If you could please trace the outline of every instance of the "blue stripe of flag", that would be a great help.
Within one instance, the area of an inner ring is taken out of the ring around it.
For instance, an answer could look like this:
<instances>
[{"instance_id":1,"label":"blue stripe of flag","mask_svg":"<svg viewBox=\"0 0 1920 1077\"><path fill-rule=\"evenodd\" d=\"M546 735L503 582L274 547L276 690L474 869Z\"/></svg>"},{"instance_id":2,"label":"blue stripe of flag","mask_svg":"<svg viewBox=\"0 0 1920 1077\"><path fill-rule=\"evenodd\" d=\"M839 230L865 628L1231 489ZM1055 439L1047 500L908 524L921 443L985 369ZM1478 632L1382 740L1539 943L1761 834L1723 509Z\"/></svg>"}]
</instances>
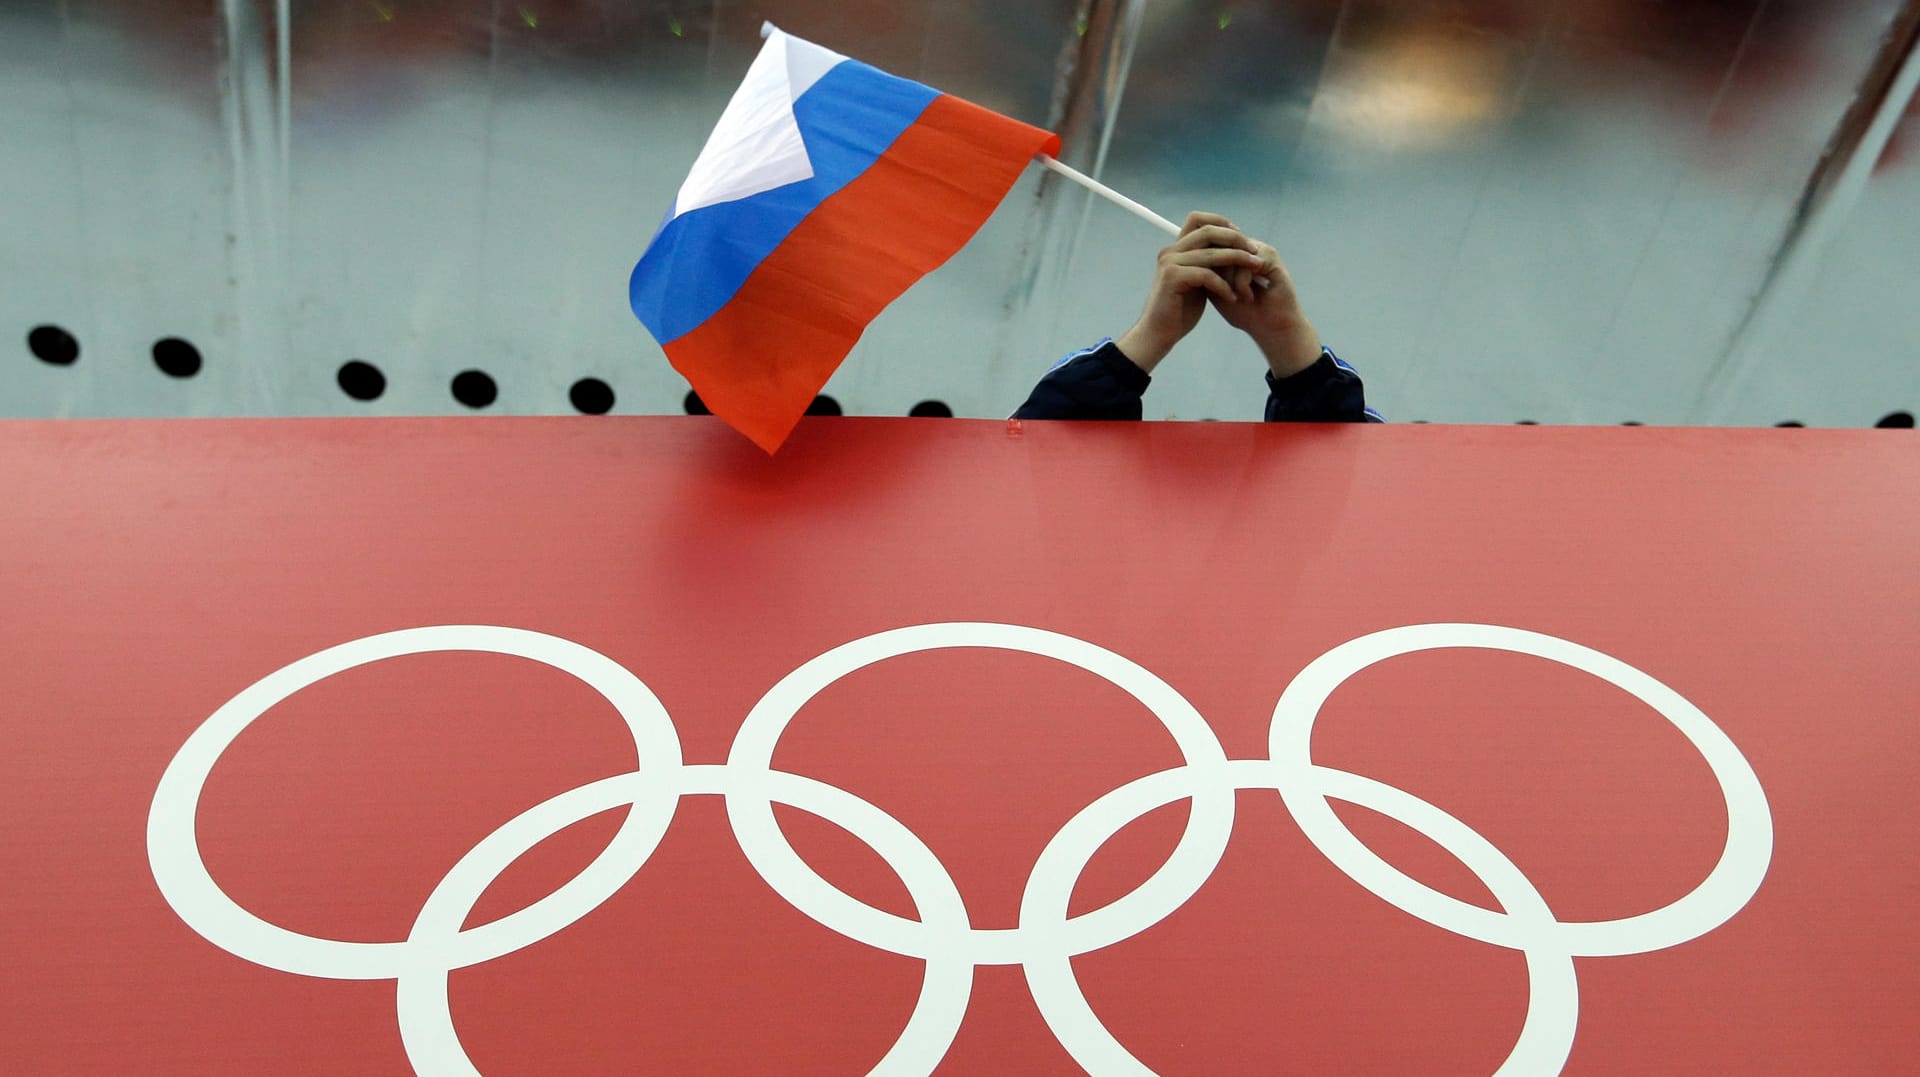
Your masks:
<instances>
[{"instance_id":1,"label":"blue stripe of flag","mask_svg":"<svg viewBox=\"0 0 1920 1077\"><path fill-rule=\"evenodd\" d=\"M939 95L938 91L849 59L835 66L795 102L794 113L815 172L814 177L735 201L700 208L665 223L638 262L630 280L630 302L636 315L663 346L701 325L730 301L751 274L821 203L869 169Z\"/></svg>"}]
</instances>

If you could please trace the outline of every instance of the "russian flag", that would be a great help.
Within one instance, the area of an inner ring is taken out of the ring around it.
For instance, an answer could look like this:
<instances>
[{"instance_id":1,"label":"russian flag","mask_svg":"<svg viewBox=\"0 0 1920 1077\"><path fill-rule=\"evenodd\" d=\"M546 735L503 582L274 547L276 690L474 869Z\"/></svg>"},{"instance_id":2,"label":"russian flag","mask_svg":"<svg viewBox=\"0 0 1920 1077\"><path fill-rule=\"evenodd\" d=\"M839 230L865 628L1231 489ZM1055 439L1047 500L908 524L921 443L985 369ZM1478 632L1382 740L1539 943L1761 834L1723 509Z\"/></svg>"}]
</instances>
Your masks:
<instances>
[{"instance_id":1,"label":"russian flag","mask_svg":"<svg viewBox=\"0 0 1920 1077\"><path fill-rule=\"evenodd\" d=\"M770 453L776 450L873 319L914 283L944 263L975 234L1037 153L1057 154L1060 140L1052 134L785 34L769 25L765 44L694 164L670 212L634 269L629 286L632 309L710 409Z\"/></svg>"}]
</instances>

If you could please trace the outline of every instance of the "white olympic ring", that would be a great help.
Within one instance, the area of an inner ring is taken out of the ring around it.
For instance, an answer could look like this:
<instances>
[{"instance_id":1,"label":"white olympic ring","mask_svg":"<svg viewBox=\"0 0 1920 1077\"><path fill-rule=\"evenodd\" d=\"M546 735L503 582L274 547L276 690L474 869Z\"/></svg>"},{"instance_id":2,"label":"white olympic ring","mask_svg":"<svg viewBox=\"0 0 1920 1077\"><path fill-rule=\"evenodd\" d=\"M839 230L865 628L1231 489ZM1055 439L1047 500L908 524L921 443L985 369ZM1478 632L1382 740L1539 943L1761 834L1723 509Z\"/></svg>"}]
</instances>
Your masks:
<instances>
[{"instance_id":1,"label":"white olympic ring","mask_svg":"<svg viewBox=\"0 0 1920 1077\"><path fill-rule=\"evenodd\" d=\"M332 647L268 674L218 709L183 743L157 785L146 830L151 870L164 898L188 926L221 949L268 968L327 979L395 979L397 1021L409 1062L422 1074L477 1074L453 1026L447 992L450 971L500 957L566 929L610 898L642 868L667 831L682 796L719 795L746 858L772 888L803 914L849 939L925 962L922 990L908 1023L872 1074L928 1074L943 1059L957 1034L980 965L1021 965L1041 1015L1063 1047L1089 1074L1152 1074L1103 1026L1078 985L1070 959L1138 935L1185 904L1209 880L1232 836L1236 790L1275 790L1305 835L1337 867L1381 900L1452 933L1522 953L1529 976L1529 1011L1499 1075L1558 1073L1569 1055L1579 1017L1575 956L1628 955L1676 946L1713 930L1737 914L1758 890L1770 863L1773 835L1769 805L1751 765L1710 719L1672 689L1616 658L1548 635L1485 624L1425 624L1379 631L1335 647L1299 672L1275 705L1267 759L1229 760L1210 727L1186 699L1157 676L1118 654L1059 633L995 623L942 623L896 629L853 640L807 662L771 687L745 718L724 764L684 764L673 721L649 688L623 666L577 643L532 631L490 626L440 626L385 633ZM237 904L213 880L200 854L195 820L202 791L218 759L249 724L295 692L340 672L381 659L440 651L474 651L520 656L569 673L606 697L627 724L638 754L637 770L563 792L519 814L470 849L430 893L405 941L370 943L312 937L265 922ZM1312 727L1327 697L1356 672L1393 656L1444 648L1480 648L1531 655L1584 671L1626 691L1666 718L1703 756L1722 791L1728 814L1727 844L1717 864L1693 891L1658 910L1607 922L1561 922L1522 871L1481 835L1435 806L1378 781L1311 762ZM975 929L952 876L919 837L876 806L835 786L771 767L776 744L797 712L821 690L855 670L899 655L948 648L991 648L1039 655L1090 671L1130 694L1164 724L1185 759L1182 765L1133 780L1081 809L1044 847L1027 880L1015 929ZM526 851L578 820L619 807L630 807L613 838L582 872L539 901L485 925L462 927L482 893ZM774 821L773 804L792 806L831 822L874 849L906 886L919 919L907 919L870 906L833 886L801 858ZM1102 907L1069 917L1071 892L1098 849L1146 812L1180 800L1192 801L1185 831L1169 859L1136 889ZM1442 894L1389 865L1347 829L1330 807L1335 799L1368 808L1426 835L1480 878L1501 907L1497 913Z\"/></svg>"}]
</instances>

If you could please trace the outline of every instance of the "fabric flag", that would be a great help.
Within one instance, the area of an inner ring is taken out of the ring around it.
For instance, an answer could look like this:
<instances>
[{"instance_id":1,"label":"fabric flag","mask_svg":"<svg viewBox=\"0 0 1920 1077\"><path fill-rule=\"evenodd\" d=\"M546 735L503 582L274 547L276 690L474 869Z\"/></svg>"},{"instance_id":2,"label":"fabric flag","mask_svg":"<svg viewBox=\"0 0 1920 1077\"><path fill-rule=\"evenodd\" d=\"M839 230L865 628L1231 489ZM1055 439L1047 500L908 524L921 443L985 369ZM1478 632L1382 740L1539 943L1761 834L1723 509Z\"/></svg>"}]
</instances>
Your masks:
<instances>
[{"instance_id":1,"label":"fabric flag","mask_svg":"<svg viewBox=\"0 0 1920 1077\"><path fill-rule=\"evenodd\" d=\"M948 259L975 234L1036 154L1058 152L1056 135L845 57L768 26L766 42L723 114L630 279L630 301L636 314L711 410L770 453L777 449L868 325L891 302Z\"/></svg>"}]
</instances>

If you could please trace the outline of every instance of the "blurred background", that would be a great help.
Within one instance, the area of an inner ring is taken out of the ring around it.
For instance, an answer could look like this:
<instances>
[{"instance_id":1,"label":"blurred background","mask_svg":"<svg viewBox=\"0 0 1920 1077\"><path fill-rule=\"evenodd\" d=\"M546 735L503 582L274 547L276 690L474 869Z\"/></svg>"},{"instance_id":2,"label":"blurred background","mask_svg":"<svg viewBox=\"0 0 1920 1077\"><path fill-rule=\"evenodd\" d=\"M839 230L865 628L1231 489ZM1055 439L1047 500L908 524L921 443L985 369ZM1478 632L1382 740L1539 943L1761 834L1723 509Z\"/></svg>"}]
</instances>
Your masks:
<instances>
[{"instance_id":1,"label":"blurred background","mask_svg":"<svg viewBox=\"0 0 1920 1077\"><path fill-rule=\"evenodd\" d=\"M761 21L1064 135L1064 159L1175 219L1196 207L1221 212L1282 249L1321 334L1367 377L1370 400L1394 421L1906 426L1920 401L1920 0L0 0L0 416L682 413L688 389L626 306L626 278L756 49ZM817 403L849 414L1005 417L1058 356L1123 330L1138 312L1162 235L1034 168L973 243L881 317ZM1263 404L1262 362L1246 342L1213 319L1160 369L1146 407L1151 418L1253 420Z\"/></svg>"}]
</instances>

